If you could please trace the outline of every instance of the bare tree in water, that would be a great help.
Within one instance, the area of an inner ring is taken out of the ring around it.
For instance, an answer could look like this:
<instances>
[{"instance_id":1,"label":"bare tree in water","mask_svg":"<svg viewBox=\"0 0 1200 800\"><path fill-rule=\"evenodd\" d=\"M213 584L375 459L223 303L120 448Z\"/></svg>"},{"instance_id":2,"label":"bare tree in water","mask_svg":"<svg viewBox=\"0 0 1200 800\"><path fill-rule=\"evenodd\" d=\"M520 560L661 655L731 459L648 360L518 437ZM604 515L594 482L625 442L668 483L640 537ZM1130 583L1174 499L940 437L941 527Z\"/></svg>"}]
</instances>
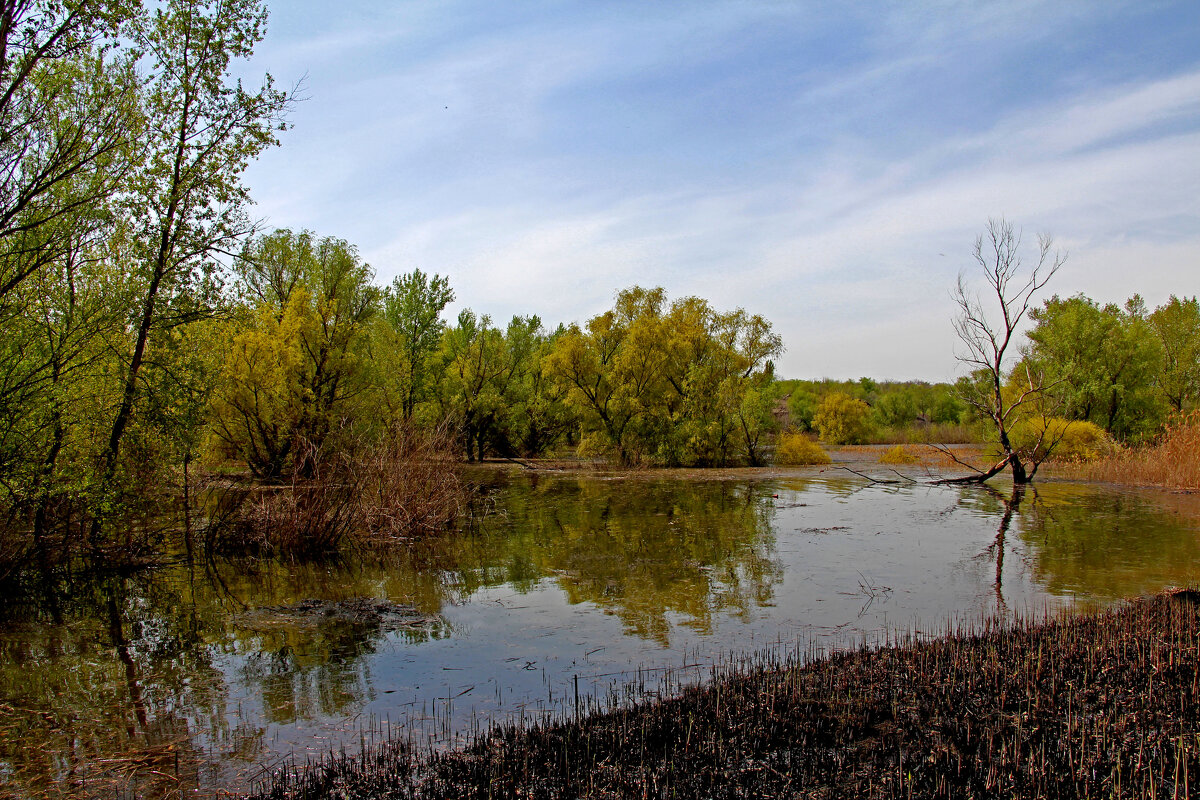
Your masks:
<instances>
[{"instance_id":1,"label":"bare tree in water","mask_svg":"<svg viewBox=\"0 0 1200 800\"><path fill-rule=\"evenodd\" d=\"M1008 221L991 219L985 234L976 237L973 256L988 286L981 296L971 290L965 275L960 273L953 295L958 311L954 324L955 332L965 349L955 357L971 371L961 396L981 415L992 422L1002 458L988 468L958 482L983 482L1010 467L1014 484L1026 484L1033 480L1040 458L1033 454L1049 452L1043 447L1046 427L1033 447L1017 448L1009 436L1019 408L1041 396L1044 387L1044 377L1027 364L1015 391L1005 392L1005 360L1013 349L1018 329L1033 304L1033 299L1065 262L1066 256L1053 248L1052 238L1046 234L1039 235L1037 262L1032 268L1025 267L1021 255L1021 235Z\"/></svg>"}]
</instances>

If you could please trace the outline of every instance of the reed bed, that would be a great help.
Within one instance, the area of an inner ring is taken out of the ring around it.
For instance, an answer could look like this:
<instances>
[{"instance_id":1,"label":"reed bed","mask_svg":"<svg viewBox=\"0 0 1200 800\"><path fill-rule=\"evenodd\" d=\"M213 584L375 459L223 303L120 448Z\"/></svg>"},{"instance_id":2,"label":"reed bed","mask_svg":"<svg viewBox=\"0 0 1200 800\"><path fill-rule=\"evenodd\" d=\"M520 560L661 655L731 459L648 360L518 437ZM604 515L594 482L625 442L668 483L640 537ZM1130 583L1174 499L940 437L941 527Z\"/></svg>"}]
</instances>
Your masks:
<instances>
[{"instance_id":1,"label":"reed bed","mask_svg":"<svg viewBox=\"0 0 1200 800\"><path fill-rule=\"evenodd\" d=\"M1053 475L1090 481L1155 486L1176 489L1200 489L1200 411L1194 411L1178 418L1168 425L1157 443L1121 451L1110 456L1087 462L1055 465Z\"/></svg>"},{"instance_id":2,"label":"reed bed","mask_svg":"<svg viewBox=\"0 0 1200 800\"><path fill-rule=\"evenodd\" d=\"M456 798L777 797L824 798L1182 798L1200 795L1200 692L1198 592L1182 591L1130 603L1113 610L1034 623L991 623L981 632L954 631L935 641L909 641L874 650L863 648L788 666L752 662L663 700L597 712L534 727L511 726L492 730L461 750L426 754L401 741L284 773L252 797L260 800L452 797Z\"/></svg>"}]
</instances>

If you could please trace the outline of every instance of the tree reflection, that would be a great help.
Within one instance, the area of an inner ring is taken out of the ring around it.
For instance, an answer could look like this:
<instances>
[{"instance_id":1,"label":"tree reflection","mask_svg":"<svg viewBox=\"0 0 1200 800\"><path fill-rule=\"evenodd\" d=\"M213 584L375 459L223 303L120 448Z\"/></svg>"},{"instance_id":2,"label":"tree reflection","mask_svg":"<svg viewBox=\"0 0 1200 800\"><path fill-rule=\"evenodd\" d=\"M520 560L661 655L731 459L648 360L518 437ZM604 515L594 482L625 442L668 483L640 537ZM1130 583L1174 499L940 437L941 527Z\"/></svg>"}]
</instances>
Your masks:
<instances>
[{"instance_id":1,"label":"tree reflection","mask_svg":"<svg viewBox=\"0 0 1200 800\"><path fill-rule=\"evenodd\" d=\"M467 590L505 581L527 590L546 577L556 581L571 603L592 603L618 616L629 633L667 643L673 619L704 634L710 632L717 613L746 617L755 606L769 602L782 574L770 551L774 541L769 522L774 504L752 484L690 481L545 479L504 488L503 514L483 520L469 551L461 551L460 574Z\"/></svg>"}]
</instances>

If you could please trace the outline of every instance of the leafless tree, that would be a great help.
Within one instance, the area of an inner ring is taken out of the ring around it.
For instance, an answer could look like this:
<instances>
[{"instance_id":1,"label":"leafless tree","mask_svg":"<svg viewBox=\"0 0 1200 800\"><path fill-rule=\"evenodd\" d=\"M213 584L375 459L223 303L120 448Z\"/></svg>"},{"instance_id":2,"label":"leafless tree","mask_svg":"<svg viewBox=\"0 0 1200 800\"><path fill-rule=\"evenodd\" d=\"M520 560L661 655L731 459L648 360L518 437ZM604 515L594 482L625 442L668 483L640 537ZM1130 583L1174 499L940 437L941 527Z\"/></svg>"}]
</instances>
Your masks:
<instances>
[{"instance_id":1,"label":"leafless tree","mask_svg":"<svg viewBox=\"0 0 1200 800\"><path fill-rule=\"evenodd\" d=\"M994 426L1002 458L989 468L962 480L983 482L1010 467L1014 484L1029 484L1038 465L1036 460L1027 468L1033 452L1045 452L1044 441L1038 441L1033 448L1016 448L1010 439L1011 427L1020 408L1039 397L1045 388L1043 377L1027 364L1015 390L1005 392L1005 359L1015 347L1014 341L1035 297L1065 262L1066 255L1054 249L1052 238L1046 234L1039 234L1037 262L1031 269L1024 266L1021 255L1021 233L1005 220L990 219L986 233L976 238L972 256L985 277L987 289L982 296L971 291L965 275L960 273L953 296L959 312L952 324L964 349L955 356L971 373L962 398Z\"/></svg>"}]
</instances>

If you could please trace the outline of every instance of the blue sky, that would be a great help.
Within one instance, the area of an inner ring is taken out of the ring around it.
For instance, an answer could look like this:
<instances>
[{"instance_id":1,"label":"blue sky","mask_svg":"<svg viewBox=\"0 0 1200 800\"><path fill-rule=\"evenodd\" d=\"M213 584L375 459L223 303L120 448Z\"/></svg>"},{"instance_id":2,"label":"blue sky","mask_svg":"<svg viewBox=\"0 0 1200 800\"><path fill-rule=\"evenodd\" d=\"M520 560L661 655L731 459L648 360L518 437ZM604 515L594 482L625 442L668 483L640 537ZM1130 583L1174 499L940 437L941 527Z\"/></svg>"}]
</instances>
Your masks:
<instances>
[{"instance_id":1,"label":"blue sky","mask_svg":"<svg viewBox=\"0 0 1200 800\"><path fill-rule=\"evenodd\" d=\"M303 95L281 146L259 160L246 177L269 227L307 228L355 243L382 283L415 268L448 276L459 302L502 323L514 314L538 314L548 325L585 319L609 307L617 290L636 284L665 287L671 297L699 294L721 309L740 307L770 318L788 346L777 371L787 377L951 379L957 374L950 291L960 270L972 277L971 245L991 217L1005 217L1023 229L1028 244L1047 231L1070 257L1048 289L1113 302L1140 292L1151 306L1200 291L1200 7L1198 2L696 2L326 2L270 0L271 25L247 73L268 71L285 86L303 79Z\"/></svg>"}]
</instances>

